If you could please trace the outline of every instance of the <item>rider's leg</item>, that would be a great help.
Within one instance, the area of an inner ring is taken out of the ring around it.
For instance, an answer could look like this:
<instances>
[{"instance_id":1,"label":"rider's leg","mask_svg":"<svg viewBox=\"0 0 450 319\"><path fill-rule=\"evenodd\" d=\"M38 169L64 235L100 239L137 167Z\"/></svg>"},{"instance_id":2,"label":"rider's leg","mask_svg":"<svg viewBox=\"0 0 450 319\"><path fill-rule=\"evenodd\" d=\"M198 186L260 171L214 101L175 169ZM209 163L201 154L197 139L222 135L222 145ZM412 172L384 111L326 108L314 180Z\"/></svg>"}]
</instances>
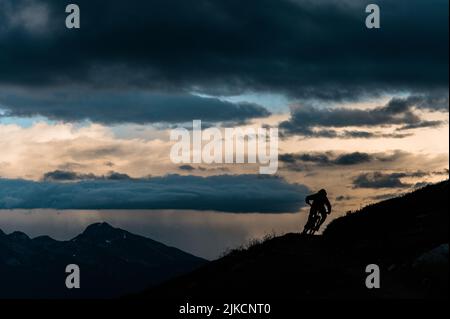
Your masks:
<instances>
[{"instance_id":1,"label":"rider's leg","mask_svg":"<svg viewBox=\"0 0 450 319\"><path fill-rule=\"evenodd\" d=\"M315 219L316 211L311 209L309 214L308 219L304 227L303 233L306 234L307 234L311 231L310 230L314 228L314 223Z\"/></svg>"},{"instance_id":2,"label":"rider's leg","mask_svg":"<svg viewBox=\"0 0 450 319\"><path fill-rule=\"evenodd\" d=\"M322 212L319 214L317 215L319 215L319 219L316 225L315 230L318 231L326 219L327 215L326 213Z\"/></svg>"}]
</instances>

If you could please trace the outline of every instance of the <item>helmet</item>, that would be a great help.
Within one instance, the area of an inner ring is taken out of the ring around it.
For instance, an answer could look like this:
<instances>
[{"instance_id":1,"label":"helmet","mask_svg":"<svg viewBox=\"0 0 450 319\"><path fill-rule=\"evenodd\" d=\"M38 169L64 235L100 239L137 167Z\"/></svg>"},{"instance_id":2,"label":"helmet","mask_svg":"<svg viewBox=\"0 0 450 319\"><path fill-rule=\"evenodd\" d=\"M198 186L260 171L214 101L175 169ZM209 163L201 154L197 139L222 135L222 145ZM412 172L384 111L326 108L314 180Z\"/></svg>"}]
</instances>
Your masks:
<instances>
[{"instance_id":1,"label":"helmet","mask_svg":"<svg viewBox=\"0 0 450 319\"><path fill-rule=\"evenodd\" d=\"M325 189L321 189L318 193L323 196L326 196L327 194L326 190Z\"/></svg>"}]
</instances>

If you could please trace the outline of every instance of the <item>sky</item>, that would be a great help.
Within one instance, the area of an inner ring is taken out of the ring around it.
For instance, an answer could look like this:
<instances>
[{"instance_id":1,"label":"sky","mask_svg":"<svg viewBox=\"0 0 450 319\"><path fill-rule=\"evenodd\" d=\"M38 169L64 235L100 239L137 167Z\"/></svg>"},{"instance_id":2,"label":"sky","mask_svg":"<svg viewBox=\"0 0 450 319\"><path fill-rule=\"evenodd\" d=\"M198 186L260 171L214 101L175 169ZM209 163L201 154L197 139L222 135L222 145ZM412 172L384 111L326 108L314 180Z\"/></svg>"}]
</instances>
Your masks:
<instances>
[{"instance_id":1,"label":"sky","mask_svg":"<svg viewBox=\"0 0 450 319\"><path fill-rule=\"evenodd\" d=\"M204 211L234 214L306 214L304 196L325 187L334 208L333 218L370 203L408 192L426 184L448 179L449 144L448 135L448 0L376 1L381 10L381 29L365 28L365 1L309 0L211 0L189 1L175 0L121 1L77 0L81 13L81 29L65 28L65 0L0 0L0 209L91 209ZM174 164L169 156L172 145L170 130L188 124L200 119L208 127L278 127L280 135L278 173L273 176L261 176L255 164Z\"/></svg>"}]
</instances>

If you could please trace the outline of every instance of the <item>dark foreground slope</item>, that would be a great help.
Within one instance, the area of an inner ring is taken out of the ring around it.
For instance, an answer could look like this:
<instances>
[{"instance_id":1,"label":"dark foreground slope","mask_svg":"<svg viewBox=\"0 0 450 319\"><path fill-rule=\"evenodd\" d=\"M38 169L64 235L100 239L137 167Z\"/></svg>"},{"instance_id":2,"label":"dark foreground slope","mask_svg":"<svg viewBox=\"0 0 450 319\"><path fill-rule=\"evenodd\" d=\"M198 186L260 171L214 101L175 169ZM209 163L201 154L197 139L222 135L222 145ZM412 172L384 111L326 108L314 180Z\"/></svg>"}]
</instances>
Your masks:
<instances>
[{"instance_id":1,"label":"dark foreground slope","mask_svg":"<svg viewBox=\"0 0 450 319\"><path fill-rule=\"evenodd\" d=\"M241 300L247 302L281 299L328 298L431 298L448 297L448 189L449 185L448 181L420 189L407 195L372 205L352 214L338 219L331 223L322 236L302 236L298 234L290 234L269 240L242 251L236 251L189 274L170 281L134 297L188 300ZM381 271L381 288L369 290L365 284L366 274L365 269L368 264L377 264Z\"/></svg>"},{"instance_id":2,"label":"dark foreground slope","mask_svg":"<svg viewBox=\"0 0 450 319\"><path fill-rule=\"evenodd\" d=\"M7 235L0 231L0 298L68 298L81 297L85 298L100 297L117 297L121 295L143 289L149 285L156 284L175 276L190 271L206 262L202 259L186 253L178 249L166 246L156 241L115 228L105 223L92 224L81 234L69 241L58 241L46 236L30 239L26 234L17 232ZM68 290L65 285L66 274L65 269L67 264L75 264L79 266L81 271L81 289Z\"/></svg>"}]
</instances>

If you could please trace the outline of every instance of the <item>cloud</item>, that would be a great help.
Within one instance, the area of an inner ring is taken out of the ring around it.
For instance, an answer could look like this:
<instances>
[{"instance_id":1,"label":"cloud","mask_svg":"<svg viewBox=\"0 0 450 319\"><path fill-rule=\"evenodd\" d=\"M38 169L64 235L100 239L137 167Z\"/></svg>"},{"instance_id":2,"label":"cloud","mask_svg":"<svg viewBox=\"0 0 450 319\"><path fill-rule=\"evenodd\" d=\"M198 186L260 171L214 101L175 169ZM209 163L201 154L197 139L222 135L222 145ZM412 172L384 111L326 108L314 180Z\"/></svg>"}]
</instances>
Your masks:
<instances>
[{"instance_id":1,"label":"cloud","mask_svg":"<svg viewBox=\"0 0 450 319\"><path fill-rule=\"evenodd\" d=\"M334 199L337 201L348 201L352 199L353 197L346 195L342 195L338 196Z\"/></svg>"},{"instance_id":2,"label":"cloud","mask_svg":"<svg viewBox=\"0 0 450 319\"><path fill-rule=\"evenodd\" d=\"M329 164L330 160L328 154L282 154L279 156L279 160L286 163L295 163L298 161L307 162L311 162L323 164Z\"/></svg>"},{"instance_id":3,"label":"cloud","mask_svg":"<svg viewBox=\"0 0 450 319\"><path fill-rule=\"evenodd\" d=\"M194 169L196 168L191 165L185 164L187 165L182 165L178 167L180 170L189 171L196 170Z\"/></svg>"},{"instance_id":4,"label":"cloud","mask_svg":"<svg viewBox=\"0 0 450 319\"><path fill-rule=\"evenodd\" d=\"M199 166L194 166L187 164L189 165L184 165L178 166L178 169L184 171L190 171L188 172L196 171L206 173L214 174L218 174L226 172L228 172L231 170L227 167L223 166L211 166L205 165L206 166L197 165Z\"/></svg>"},{"instance_id":5,"label":"cloud","mask_svg":"<svg viewBox=\"0 0 450 319\"><path fill-rule=\"evenodd\" d=\"M42 181L38 182L23 180L0 179L0 209L8 209L21 208L27 209L42 208L65 209L165 209L210 210L241 213L259 212L266 213L297 212L304 204L304 198L309 191L306 186L298 184L290 184L280 177L262 177L258 175L224 175L207 177L168 175L163 177L155 177L144 179L132 179L112 180L108 178L100 180L96 179L73 182L56 182ZM54 173L53 176L62 176Z\"/></svg>"},{"instance_id":6,"label":"cloud","mask_svg":"<svg viewBox=\"0 0 450 319\"><path fill-rule=\"evenodd\" d=\"M280 0L275 3L270 0L209 0L189 2L181 0L151 0L135 5L126 5L120 0L109 0L107 8L101 0L78 0L82 15L81 30L68 30L64 28L65 11L59 0L2 0L0 4L10 9L0 11L0 21L9 21L14 13L27 11L32 3L47 7L46 34L38 37L30 30L36 30L43 19L33 22L30 28L11 23L0 29L0 42L5 44L0 55L0 84L26 87L82 85L114 88L135 87L155 90L196 91L213 94L234 94L247 91L262 91L279 92L302 98L311 98L327 100L356 99L370 95L378 95L388 91L425 91L436 88L448 89L448 0L436 0L430 3L419 0L377 1L382 10L382 29L370 30L364 27L366 0L347 1L325 0L320 1Z\"/></svg>"},{"instance_id":7,"label":"cloud","mask_svg":"<svg viewBox=\"0 0 450 319\"><path fill-rule=\"evenodd\" d=\"M160 94L137 91L123 93L121 92L84 90L73 92L69 90L33 91L28 92L13 90L6 92L0 92L0 108L4 109L3 117L22 117L43 116L55 120L62 120L68 122L88 120L99 123L106 124L133 123L141 124L165 122L175 123L190 122L195 119L200 119L204 121L243 121L254 118L270 116L270 112L258 105L250 103L233 103L220 100L216 98L207 98L186 94Z\"/></svg>"},{"instance_id":8,"label":"cloud","mask_svg":"<svg viewBox=\"0 0 450 319\"><path fill-rule=\"evenodd\" d=\"M364 131L346 130L339 132L331 128L362 127L381 127L397 125L403 125L399 130L427 127L435 127L443 124L443 121L427 121L423 119L415 111L416 109L439 110L444 110L442 101L435 105L427 102L436 100L428 96L417 96L415 95L404 98L392 98L386 105L377 107L372 109L338 108L321 108L308 105L298 106L292 110L290 119L281 123L280 128L284 136L297 134L309 137L348 138L399 137L400 138L410 136L407 134L369 132ZM445 100L448 108L448 92L446 96L442 95L442 100Z\"/></svg>"},{"instance_id":9,"label":"cloud","mask_svg":"<svg viewBox=\"0 0 450 319\"><path fill-rule=\"evenodd\" d=\"M57 170L66 171L75 171L84 174L92 173L98 176L106 175L112 170L134 176L163 175L177 167L169 159L170 150L172 145L166 131L154 134L154 130L147 131L136 137L120 137L115 134L114 129L97 124L79 125L67 123L59 123L51 124L43 122L39 122L25 128L14 124L0 125L0 176L8 178L23 178L37 180L41 179L44 173ZM130 131L135 132L134 127Z\"/></svg>"},{"instance_id":10,"label":"cloud","mask_svg":"<svg viewBox=\"0 0 450 319\"><path fill-rule=\"evenodd\" d=\"M448 111L449 107L449 95L448 90L442 90L431 91L426 94L418 95L413 95L404 100L398 102L417 106L418 108L439 111Z\"/></svg>"},{"instance_id":11,"label":"cloud","mask_svg":"<svg viewBox=\"0 0 450 319\"><path fill-rule=\"evenodd\" d=\"M111 171L106 175L98 176L94 174L90 173L88 174L78 173L71 171L56 170L54 171L45 173L42 179L44 181L50 182L55 181L70 181L93 180L131 180L131 177L126 174L119 173Z\"/></svg>"},{"instance_id":12,"label":"cloud","mask_svg":"<svg viewBox=\"0 0 450 319\"><path fill-rule=\"evenodd\" d=\"M303 170L307 164L313 164L319 166L348 166L372 163L376 161L383 162L391 162L399 159L405 156L404 153L397 151L391 154L383 153L375 153L355 152L335 154L337 153L330 151L329 152L303 153L291 154L293 153L280 154L279 160L284 163L287 168L291 170Z\"/></svg>"},{"instance_id":13,"label":"cloud","mask_svg":"<svg viewBox=\"0 0 450 319\"><path fill-rule=\"evenodd\" d=\"M393 133L373 132L358 130L346 130L340 131L332 129L321 129L301 128L293 126L287 121L281 123L282 125L281 137L285 138L290 136L295 135L301 136L305 138L328 138L351 139L357 138L361 139L384 138L402 138L409 137L413 135L412 133ZM404 127L404 131L409 128ZM399 128L398 131L402 131Z\"/></svg>"},{"instance_id":14,"label":"cloud","mask_svg":"<svg viewBox=\"0 0 450 319\"><path fill-rule=\"evenodd\" d=\"M353 165L357 164L366 163L372 161L373 159L371 155L367 153L358 152L354 152L352 153L344 154L340 155L335 159L334 159L333 163L337 165Z\"/></svg>"},{"instance_id":15,"label":"cloud","mask_svg":"<svg viewBox=\"0 0 450 319\"><path fill-rule=\"evenodd\" d=\"M447 168L439 171L433 171L432 174L435 175L443 175L448 176L449 174L449 169Z\"/></svg>"},{"instance_id":16,"label":"cloud","mask_svg":"<svg viewBox=\"0 0 450 319\"><path fill-rule=\"evenodd\" d=\"M415 172L387 173L378 172L366 173L361 174L354 178L353 183L354 188L371 188L375 189L382 188L405 188L413 186L413 184L405 183L400 179L405 178L410 178L414 177L416 178L428 176L430 174L420 171Z\"/></svg>"},{"instance_id":17,"label":"cloud","mask_svg":"<svg viewBox=\"0 0 450 319\"><path fill-rule=\"evenodd\" d=\"M420 128L437 127L438 127L444 124L442 121L422 121L422 122L404 125L396 130L402 131L400 130L408 130Z\"/></svg>"}]
</instances>

